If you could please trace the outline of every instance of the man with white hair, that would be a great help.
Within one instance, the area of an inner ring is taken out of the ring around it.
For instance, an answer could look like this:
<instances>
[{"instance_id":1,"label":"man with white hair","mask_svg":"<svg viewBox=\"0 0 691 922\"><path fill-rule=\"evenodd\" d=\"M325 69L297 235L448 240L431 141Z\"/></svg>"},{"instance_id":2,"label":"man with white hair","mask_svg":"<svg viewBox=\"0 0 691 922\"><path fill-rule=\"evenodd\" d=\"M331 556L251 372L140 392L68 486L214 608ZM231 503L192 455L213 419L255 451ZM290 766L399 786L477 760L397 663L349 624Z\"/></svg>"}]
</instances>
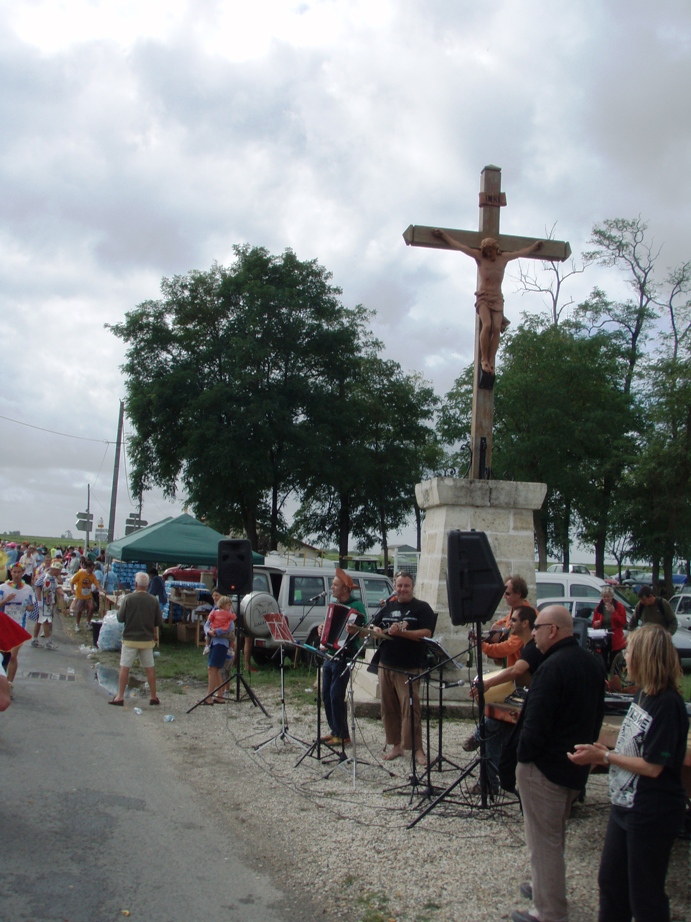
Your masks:
<instances>
[{"instance_id":1,"label":"man with white hair","mask_svg":"<svg viewBox=\"0 0 691 922\"><path fill-rule=\"evenodd\" d=\"M589 744L597 740L604 715L605 670L593 655L581 647L573 633L573 621L566 607L553 604L539 612L533 628L535 643L544 657L533 678L523 711L518 745L516 778L524 816L525 832L532 873L532 885L525 883L520 888L524 896L531 895L535 906L535 912L514 911L511 922L567 922L567 908L565 869L565 827L572 805L587 782L589 766L577 766L567 758L582 736Z\"/></svg>"},{"instance_id":2,"label":"man with white hair","mask_svg":"<svg viewBox=\"0 0 691 922\"><path fill-rule=\"evenodd\" d=\"M150 705L159 705L160 702L156 694L156 680L153 651L159 640L159 629L163 624L162 615L158 600L148 593L149 577L146 572L140 571L135 576L135 591L125 596L121 604L117 616L118 620L124 625L117 695L107 703L117 706L123 706L130 670L138 654L140 665L145 669L150 691Z\"/></svg>"}]
</instances>

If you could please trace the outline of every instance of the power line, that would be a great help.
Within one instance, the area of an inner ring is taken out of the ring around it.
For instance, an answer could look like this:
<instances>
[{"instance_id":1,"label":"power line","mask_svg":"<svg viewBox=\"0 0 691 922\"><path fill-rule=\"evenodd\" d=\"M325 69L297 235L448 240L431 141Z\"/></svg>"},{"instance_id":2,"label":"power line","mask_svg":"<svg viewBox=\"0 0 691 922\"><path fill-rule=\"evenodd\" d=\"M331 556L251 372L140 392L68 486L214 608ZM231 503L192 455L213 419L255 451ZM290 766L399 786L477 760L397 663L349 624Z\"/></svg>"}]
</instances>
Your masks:
<instances>
[{"instance_id":1,"label":"power line","mask_svg":"<svg viewBox=\"0 0 691 922\"><path fill-rule=\"evenodd\" d=\"M106 439L98 439L86 437L82 437L44 428L11 418L0 414L0 418L28 428L77 440L95 442L102 444L110 445L115 443Z\"/></svg>"}]
</instances>

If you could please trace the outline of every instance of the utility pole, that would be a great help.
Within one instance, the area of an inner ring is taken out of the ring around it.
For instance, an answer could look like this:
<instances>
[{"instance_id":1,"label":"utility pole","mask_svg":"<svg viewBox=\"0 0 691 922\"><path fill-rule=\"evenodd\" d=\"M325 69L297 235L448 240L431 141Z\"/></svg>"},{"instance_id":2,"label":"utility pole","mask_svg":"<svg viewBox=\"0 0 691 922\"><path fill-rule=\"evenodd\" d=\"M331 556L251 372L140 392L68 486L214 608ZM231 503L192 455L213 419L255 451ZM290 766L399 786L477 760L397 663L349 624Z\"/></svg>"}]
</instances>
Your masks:
<instances>
[{"instance_id":1,"label":"utility pole","mask_svg":"<svg viewBox=\"0 0 691 922\"><path fill-rule=\"evenodd\" d=\"M114 541L114 534L116 511L118 482L124 418L124 403L121 399L120 403L115 455L113 478L111 492L111 497L107 543Z\"/></svg>"}]
</instances>

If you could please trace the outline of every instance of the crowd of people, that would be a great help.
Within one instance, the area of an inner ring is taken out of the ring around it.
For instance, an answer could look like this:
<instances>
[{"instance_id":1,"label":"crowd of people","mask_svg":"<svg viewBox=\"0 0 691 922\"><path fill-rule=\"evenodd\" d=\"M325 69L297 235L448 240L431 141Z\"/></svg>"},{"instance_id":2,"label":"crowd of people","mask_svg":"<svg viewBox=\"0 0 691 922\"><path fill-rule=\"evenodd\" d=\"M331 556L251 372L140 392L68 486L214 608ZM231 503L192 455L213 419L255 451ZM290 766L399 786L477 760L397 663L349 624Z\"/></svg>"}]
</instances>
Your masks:
<instances>
[{"instance_id":1,"label":"crowd of people","mask_svg":"<svg viewBox=\"0 0 691 922\"><path fill-rule=\"evenodd\" d=\"M555 603L539 611L529 602L527 580L514 574L505 581L506 615L495 622L482 643L482 653L502 669L485 675L472 691L475 697L507 682L528 689L517 726L486 718L462 746L469 752L484 745L490 794L496 797L501 787L519 794L533 879L520 884L520 894L532 900L535 909L514 911L512 922L567 922L565 832L572 805L585 790L592 765L608 767L611 807L599 872L600 922L664 922L670 918L665 882L673 842L683 826L687 799L681 778L690 722L679 689L681 666L671 638L678 626L669 604L644 586L630 625L624 608L606 585L593 616L593 627L606 630L610 641L603 660L588 650L574 630L574 621L566 608ZM433 636L437 618L428 604L414 597L414 577L403 571L395 575L394 594L383 602L368 625L368 611L356 595L354 582L346 572L337 568L331 586L332 602L347 614L345 632L336 644L326 637L326 624L319 631L326 656L322 672L323 703L330 731L322 742L344 749L350 743L346 704L348 661L357 656L363 632L373 633L379 644L376 655L385 740L383 760L390 761L409 753L418 764L425 764L417 676L428 666L425 639ZM104 560L88 558L75 548L40 549L30 546L8 549L8 572L0 587L0 711L9 706L20 646L27 640L37 647L43 634L46 650L55 650L51 625L63 581L72 587L77 631L83 615L89 624L106 586ZM130 671L137 657L148 678L151 706L158 706L153 648L158 644L162 615L160 576L153 570L136 573L134 590L122 599L116 617L124 624L118 690L108 704L123 706ZM236 617L230 598L214 591L204 625L208 663L207 704L222 703L223 673L237 656ZM631 702L613 751L599 741L607 689L631 694Z\"/></svg>"}]
</instances>

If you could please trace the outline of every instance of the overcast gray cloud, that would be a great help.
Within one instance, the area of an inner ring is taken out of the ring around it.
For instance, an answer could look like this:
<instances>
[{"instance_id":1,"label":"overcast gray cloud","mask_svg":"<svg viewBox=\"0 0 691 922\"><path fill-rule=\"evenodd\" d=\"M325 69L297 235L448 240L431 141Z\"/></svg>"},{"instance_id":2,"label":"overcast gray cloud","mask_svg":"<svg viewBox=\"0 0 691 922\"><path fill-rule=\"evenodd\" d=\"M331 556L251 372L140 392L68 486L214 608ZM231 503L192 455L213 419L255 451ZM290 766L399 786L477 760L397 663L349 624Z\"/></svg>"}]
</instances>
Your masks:
<instances>
[{"instance_id":1,"label":"overcast gray cloud","mask_svg":"<svg viewBox=\"0 0 691 922\"><path fill-rule=\"evenodd\" d=\"M212 0L7 0L0 10L0 117L5 128L0 146L0 275L5 332L2 367L3 416L97 442L49 435L0 419L2 464L0 528L61 533L84 505L88 482L107 519L114 436L122 384L122 344L103 328L139 302L157 296L161 277L232 260L232 244L248 242L278 253L291 246L301 259L316 258L332 272L346 302L377 310L373 331L406 369L420 371L443 394L472 355L474 268L461 254L406 248L400 235L409 223L476 228L479 173L488 162L501 166L509 206L502 212L503 231L540 237L556 223L556 236L570 241L576 255L585 248L592 224L607 217L645 217L666 266L691 257L686 224L691 154L691 6L639 0L499 0L492 5L456 0L313 0L309 2ZM575 281L572 296L583 297L597 282L613 296L624 293L618 276L593 269ZM539 299L512 294L508 283L507 313L516 322L524 309L541 309ZM145 497L145 516L152 522L170 509L155 493ZM118 531L129 507L123 480Z\"/></svg>"}]
</instances>

